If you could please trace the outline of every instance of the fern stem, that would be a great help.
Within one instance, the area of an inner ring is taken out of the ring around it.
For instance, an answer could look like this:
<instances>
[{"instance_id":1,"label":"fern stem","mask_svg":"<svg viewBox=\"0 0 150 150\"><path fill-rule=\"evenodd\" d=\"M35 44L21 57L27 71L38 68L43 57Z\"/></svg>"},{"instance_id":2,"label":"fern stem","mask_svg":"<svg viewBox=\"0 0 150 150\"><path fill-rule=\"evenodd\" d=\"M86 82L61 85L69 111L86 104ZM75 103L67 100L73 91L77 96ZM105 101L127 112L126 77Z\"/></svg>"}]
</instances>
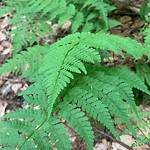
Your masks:
<instances>
[{"instance_id":1,"label":"fern stem","mask_svg":"<svg viewBox=\"0 0 150 150\"><path fill-rule=\"evenodd\" d=\"M65 60L67 57L67 56L71 50L75 49L73 48L75 47L79 45L79 42L78 42L74 45L75 46L71 48L70 49L65 55L64 59L62 61L62 65L61 63L60 70L59 69L58 74L56 78L56 81L53 88L53 92L51 93L54 93L57 86L57 84L59 77L61 73L62 67L63 69L63 65L65 61ZM53 106L55 102L56 98L55 99L54 95L52 95L52 101L49 105L48 107L49 113L50 114L52 113ZM50 118L50 115L48 117Z\"/></svg>"},{"instance_id":2,"label":"fern stem","mask_svg":"<svg viewBox=\"0 0 150 150\"><path fill-rule=\"evenodd\" d=\"M28 137L23 143L20 147L20 148L17 149L20 150L21 150L25 143L33 136L35 132L41 128L48 119L47 120L48 116L47 115L47 118L36 128L35 129Z\"/></svg>"}]
</instances>

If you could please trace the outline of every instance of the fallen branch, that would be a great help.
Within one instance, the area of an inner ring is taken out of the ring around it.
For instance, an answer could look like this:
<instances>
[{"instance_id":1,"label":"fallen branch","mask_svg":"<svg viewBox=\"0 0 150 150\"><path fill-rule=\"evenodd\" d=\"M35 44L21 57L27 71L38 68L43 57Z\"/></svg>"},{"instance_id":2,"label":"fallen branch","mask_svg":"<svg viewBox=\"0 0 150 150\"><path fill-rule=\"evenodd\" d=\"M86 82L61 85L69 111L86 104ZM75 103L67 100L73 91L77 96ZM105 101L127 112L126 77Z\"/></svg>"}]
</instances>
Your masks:
<instances>
[{"instance_id":1,"label":"fallen branch","mask_svg":"<svg viewBox=\"0 0 150 150\"><path fill-rule=\"evenodd\" d=\"M125 148L129 150L133 150L132 147L131 147L120 141L116 139L110 135L107 135L109 134L102 132L104 131L101 131L95 127L92 128L96 129L94 130L101 134L109 138L115 142L119 144Z\"/></svg>"}]
</instances>

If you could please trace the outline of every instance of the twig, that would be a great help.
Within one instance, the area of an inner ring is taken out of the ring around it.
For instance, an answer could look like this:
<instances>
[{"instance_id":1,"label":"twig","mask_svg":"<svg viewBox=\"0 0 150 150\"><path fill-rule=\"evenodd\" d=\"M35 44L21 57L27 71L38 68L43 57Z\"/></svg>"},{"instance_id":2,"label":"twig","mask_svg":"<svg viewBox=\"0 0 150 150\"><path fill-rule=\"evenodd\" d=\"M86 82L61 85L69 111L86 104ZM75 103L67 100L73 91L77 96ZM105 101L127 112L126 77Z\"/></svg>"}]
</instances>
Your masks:
<instances>
[{"instance_id":1,"label":"twig","mask_svg":"<svg viewBox=\"0 0 150 150\"><path fill-rule=\"evenodd\" d=\"M131 147L120 141L116 139L110 135L107 135L109 134L102 132L104 131L101 131L95 127L93 127L96 131L103 135L104 135L112 140L117 143L129 150L133 150L132 147Z\"/></svg>"}]
</instances>

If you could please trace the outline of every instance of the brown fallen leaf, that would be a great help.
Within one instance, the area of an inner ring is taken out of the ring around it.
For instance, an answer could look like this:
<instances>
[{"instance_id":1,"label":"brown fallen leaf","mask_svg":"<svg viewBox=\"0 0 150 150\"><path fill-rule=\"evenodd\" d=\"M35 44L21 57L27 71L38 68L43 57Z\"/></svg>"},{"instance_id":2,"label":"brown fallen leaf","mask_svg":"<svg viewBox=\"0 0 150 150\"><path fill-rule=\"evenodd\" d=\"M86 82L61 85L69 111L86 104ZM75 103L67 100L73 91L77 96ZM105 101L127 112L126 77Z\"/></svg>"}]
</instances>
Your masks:
<instances>
[{"instance_id":1,"label":"brown fallen leaf","mask_svg":"<svg viewBox=\"0 0 150 150\"><path fill-rule=\"evenodd\" d=\"M0 117L1 117L5 114L5 110L8 104L5 102L0 101Z\"/></svg>"},{"instance_id":2,"label":"brown fallen leaf","mask_svg":"<svg viewBox=\"0 0 150 150\"><path fill-rule=\"evenodd\" d=\"M0 31L0 41L2 41L6 39L6 35Z\"/></svg>"},{"instance_id":3,"label":"brown fallen leaf","mask_svg":"<svg viewBox=\"0 0 150 150\"><path fill-rule=\"evenodd\" d=\"M148 149L146 145L142 145L144 146L139 146L132 149L134 150L150 150L150 148Z\"/></svg>"},{"instance_id":4,"label":"brown fallen leaf","mask_svg":"<svg viewBox=\"0 0 150 150\"><path fill-rule=\"evenodd\" d=\"M94 148L94 150L107 150L108 148L108 146L102 143L97 143Z\"/></svg>"},{"instance_id":5,"label":"brown fallen leaf","mask_svg":"<svg viewBox=\"0 0 150 150\"><path fill-rule=\"evenodd\" d=\"M134 142L134 140L132 136L128 135L122 135L121 137L120 135L121 142L125 143L126 145L131 146ZM115 142L112 143L113 150L119 150L117 149L122 150L128 150L128 149Z\"/></svg>"},{"instance_id":6,"label":"brown fallen leaf","mask_svg":"<svg viewBox=\"0 0 150 150\"><path fill-rule=\"evenodd\" d=\"M13 51L9 48L8 48L4 50L2 54L3 55L11 54L12 52Z\"/></svg>"},{"instance_id":7,"label":"brown fallen leaf","mask_svg":"<svg viewBox=\"0 0 150 150\"><path fill-rule=\"evenodd\" d=\"M3 47L4 46L0 45L0 51L3 51Z\"/></svg>"},{"instance_id":8,"label":"brown fallen leaf","mask_svg":"<svg viewBox=\"0 0 150 150\"><path fill-rule=\"evenodd\" d=\"M62 25L62 29L66 30L67 32L68 30L69 29L71 25L71 21L67 20L69 21L67 21Z\"/></svg>"},{"instance_id":9,"label":"brown fallen leaf","mask_svg":"<svg viewBox=\"0 0 150 150\"><path fill-rule=\"evenodd\" d=\"M6 16L2 21L0 25L0 29L3 29L8 26L9 21L10 19Z\"/></svg>"},{"instance_id":10,"label":"brown fallen leaf","mask_svg":"<svg viewBox=\"0 0 150 150\"><path fill-rule=\"evenodd\" d=\"M3 47L11 48L12 44L8 41L3 41L2 44Z\"/></svg>"},{"instance_id":11,"label":"brown fallen leaf","mask_svg":"<svg viewBox=\"0 0 150 150\"><path fill-rule=\"evenodd\" d=\"M1 92L2 96L6 96L11 90L11 84L8 84L4 86L1 90Z\"/></svg>"},{"instance_id":12,"label":"brown fallen leaf","mask_svg":"<svg viewBox=\"0 0 150 150\"><path fill-rule=\"evenodd\" d=\"M13 84L11 88L12 88L12 90L15 94L21 89L22 85L23 84L18 83L20 84Z\"/></svg>"}]
</instances>

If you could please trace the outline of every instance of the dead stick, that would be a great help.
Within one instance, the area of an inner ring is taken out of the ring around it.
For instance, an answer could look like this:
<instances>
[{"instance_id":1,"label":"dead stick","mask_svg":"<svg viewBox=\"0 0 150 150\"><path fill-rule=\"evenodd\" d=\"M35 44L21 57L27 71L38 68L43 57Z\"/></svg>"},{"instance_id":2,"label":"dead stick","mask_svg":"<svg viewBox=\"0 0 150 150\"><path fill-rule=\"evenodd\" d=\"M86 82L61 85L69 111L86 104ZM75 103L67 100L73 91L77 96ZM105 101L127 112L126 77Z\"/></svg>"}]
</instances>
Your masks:
<instances>
[{"instance_id":1,"label":"dead stick","mask_svg":"<svg viewBox=\"0 0 150 150\"><path fill-rule=\"evenodd\" d=\"M133 150L132 147L131 147L120 141L114 138L110 135L108 135L108 134L101 131L95 127L93 127L96 131L103 135L104 135L112 140L117 143L129 150Z\"/></svg>"}]
</instances>

